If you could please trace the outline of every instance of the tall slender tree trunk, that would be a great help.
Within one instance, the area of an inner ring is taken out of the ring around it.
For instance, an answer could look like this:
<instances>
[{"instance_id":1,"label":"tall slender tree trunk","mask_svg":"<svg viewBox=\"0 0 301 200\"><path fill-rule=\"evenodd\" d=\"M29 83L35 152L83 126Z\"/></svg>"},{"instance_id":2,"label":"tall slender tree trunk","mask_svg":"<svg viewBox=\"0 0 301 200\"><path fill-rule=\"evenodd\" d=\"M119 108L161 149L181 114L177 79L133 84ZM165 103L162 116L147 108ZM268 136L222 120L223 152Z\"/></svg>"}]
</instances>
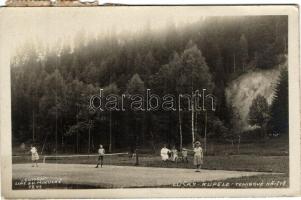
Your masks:
<instances>
[{"instance_id":1,"label":"tall slender tree trunk","mask_svg":"<svg viewBox=\"0 0 301 200\"><path fill-rule=\"evenodd\" d=\"M57 123L58 119L58 112L57 114L58 111L57 106L56 104L56 108L55 121L55 141L56 139L55 144L56 154L58 150L58 121Z\"/></svg>"},{"instance_id":2,"label":"tall slender tree trunk","mask_svg":"<svg viewBox=\"0 0 301 200\"><path fill-rule=\"evenodd\" d=\"M196 110L195 115L195 127L194 125L195 129L195 134L198 138L198 113Z\"/></svg>"},{"instance_id":3,"label":"tall slender tree trunk","mask_svg":"<svg viewBox=\"0 0 301 200\"><path fill-rule=\"evenodd\" d=\"M173 141L172 139L171 141L172 132L172 128L171 117L169 116L171 116L169 112L167 113L168 115L168 131L169 129L168 136L168 143L169 145L174 142Z\"/></svg>"},{"instance_id":4,"label":"tall slender tree trunk","mask_svg":"<svg viewBox=\"0 0 301 200\"><path fill-rule=\"evenodd\" d=\"M34 143L35 141L35 113L33 109L32 124L33 122L32 127L32 139Z\"/></svg>"},{"instance_id":5,"label":"tall slender tree trunk","mask_svg":"<svg viewBox=\"0 0 301 200\"><path fill-rule=\"evenodd\" d=\"M76 142L76 152L79 153L79 133L77 129Z\"/></svg>"},{"instance_id":6,"label":"tall slender tree trunk","mask_svg":"<svg viewBox=\"0 0 301 200\"><path fill-rule=\"evenodd\" d=\"M76 132L76 153L80 152L79 151L79 132L77 127ZM77 103L77 111L76 120L76 124L78 124L78 114L79 110L78 106L79 106Z\"/></svg>"},{"instance_id":7,"label":"tall slender tree trunk","mask_svg":"<svg viewBox=\"0 0 301 200\"><path fill-rule=\"evenodd\" d=\"M152 131L150 131L150 135L152 139L151 140L151 144L153 152L154 154L156 151L156 147L154 141L154 136Z\"/></svg>"},{"instance_id":8,"label":"tall slender tree trunk","mask_svg":"<svg viewBox=\"0 0 301 200\"><path fill-rule=\"evenodd\" d=\"M183 139L182 136L182 125L181 114L180 109L180 105L179 103L178 110L179 108L178 112L178 116L179 120L178 118L179 122L179 130L180 144L180 150L182 150L183 143L182 140Z\"/></svg>"},{"instance_id":9,"label":"tall slender tree trunk","mask_svg":"<svg viewBox=\"0 0 301 200\"><path fill-rule=\"evenodd\" d=\"M112 150L112 111L110 111L109 124L109 152L113 151Z\"/></svg>"},{"instance_id":10,"label":"tall slender tree trunk","mask_svg":"<svg viewBox=\"0 0 301 200\"><path fill-rule=\"evenodd\" d=\"M62 138L61 136L62 141L61 139L62 144L63 146L64 140L64 136L63 138L64 134L63 135L64 131L64 128L63 123L64 125L63 120L63 119L61 116L60 121L60 126L62 130L61 133Z\"/></svg>"},{"instance_id":11,"label":"tall slender tree trunk","mask_svg":"<svg viewBox=\"0 0 301 200\"><path fill-rule=\"evenodd\" d=\"M204 149L205 153L207 153L207 111L205 111L205 119L204 132L205 132L204 137L204 147L205 151Z\"/></svg>"},{"instance_id":12,"label":"tall slender tree trunk","mask_svg":"<svg viewBox=\"0 0 301 200\"><path fill-rule=\"evenodd\" d=\"M65 152L64 139L64 131L63 130L65 129L61 128L63 129L61 132L61 148L63 152ZM61 116L60 121L60 126L63 127L63 120Z\"/></svg>"},{"instance_id":13,"label":"tall slender tree trunk","mask_svg":"<svg viewBox=\"0 0 301 200\"><path fill-rule=\"evenodd\" d=\"M194 148L195 139L194 120L194 104L193 91L192 93L191 108L191 125L192 139L192 148Z\"/></svg>"},{"instance_id":14,"label":"tall slender tree trunk","mask_svg":"<svg viewBox=\"0 0 301 200\"><path fill-rule=\"evenodd\" d=\"M64 143L64 134L62 132L61 137L61 144L63 147Z\"/></svg>"},{"instance_id":15,"label":"tall slender tree trunk","mask_svg":"<svg viewBox=\"0 0 301 200\"><path fill-rule=\"evenodd\" d=\"M43 153L47 139L48 135L48 133L45 137L42 148L41 153L42 155Z\"/></svg>"},{"instance_id":16,"label":"tall slender tree trunk","mask_svg":"<svg viewBox=\"0 0 301 200\"><path fill-rule=\"evenodd\" d=\"M95 149L94 140L94 133L91 138L91 145L93 151Z\"/></svg>"},{"instance_id":17,"label":"tall slender tree trunk","mask_svg":"<svg viewBox=\"0 0 301 200\"><path fill-rule=\"evenodd\" d=\"M92 124L90 119L89 121L89 125L88 134L88 154L90 154L90 147L91 141L90 143L91 139L91 128Z\"/></svg>"},{"instance_id":18,"label":"tall slender tree trunk","mask_svg":"<svg viewBox=\"0 0 301 200\"><path fill-rule=\"evenodd\" d=\"M264 140L267 140L268 139L267 130L267 122L264 122L261 128L262 133Z\"/></svg>"},{"instance_id":19,"label":"tall slender tree trunk","mask_svg":"<svg viewBox=\"0 0 301 200\"><path fill-rule=\"evenodd\" d=\"M58 106L57 108L58 104L57 89L58 91L57 82L57 74L56 72L55 87L55 107L56 111L55 112L55 153L59 152L58 151ZM57 70L57 65L55 66L56 68Z\"/></svg>"},{"instance_id":20,"label":"tall slender tree trunk","mask_svg":"<svg viewBox=\"0 0 301 200\"><path fill-rule=\"evenodd\" d=\"M238 136L238 140L237 151L239 155L240 153L240 145L241 141L240 132Z\"/></svg>"}]
</instances>

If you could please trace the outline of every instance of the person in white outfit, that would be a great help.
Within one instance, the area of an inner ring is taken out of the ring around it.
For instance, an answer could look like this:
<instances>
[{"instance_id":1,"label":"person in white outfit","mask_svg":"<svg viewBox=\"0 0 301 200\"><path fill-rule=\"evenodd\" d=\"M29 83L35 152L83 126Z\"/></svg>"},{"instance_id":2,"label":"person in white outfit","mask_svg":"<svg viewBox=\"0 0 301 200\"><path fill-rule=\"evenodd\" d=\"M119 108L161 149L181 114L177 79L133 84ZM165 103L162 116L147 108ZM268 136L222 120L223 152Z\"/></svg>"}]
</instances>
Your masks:
<instances>
[{"instance_id":1,"label":"person in white outfit","mask_svg":"<svg viewBox=\"0 0 301 200\"><path fill-rule=\"evenodd\" d=\"M170 153L170 151L167 147L166 149L166 145L165 144L163 148L162 148L160 153L162 161L167 161L169 158L168 153Z\"/></svg>"},{"instance_id":2,"label":"person in white outfit","mask_svg":"<svg viewBox=\"0 0 301 200\"><path fill-rule=\"evenodd\" d=\"M203 164L203 148L202 150L201 145L199 141L198 141L195 143L195 147L193 151L194 151L194 164L196 167L196 172L200 172L201 165Z\"/></svg>"},{"instance_id":3,"label":"person in white outfit","mask_svg":"<svg viewBox=\"0 0 301 200\"><path fill-rule=\"evenodd\" d=\"M31 150L30 151L32 155L32 167L34 167L34 162L37 168L38 166L37 162L39 159L39 157L36 147L35 147L31 145Z\"/></svg>"}]
</instances>

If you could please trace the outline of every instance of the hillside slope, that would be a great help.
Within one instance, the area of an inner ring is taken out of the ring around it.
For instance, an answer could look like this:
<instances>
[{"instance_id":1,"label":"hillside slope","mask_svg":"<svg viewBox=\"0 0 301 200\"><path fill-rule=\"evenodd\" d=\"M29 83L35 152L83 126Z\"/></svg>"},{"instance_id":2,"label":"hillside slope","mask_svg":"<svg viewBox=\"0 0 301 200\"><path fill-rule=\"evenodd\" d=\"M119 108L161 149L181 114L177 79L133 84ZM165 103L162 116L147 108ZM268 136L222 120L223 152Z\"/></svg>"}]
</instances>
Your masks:
<instances>
[{"instance_id":1,"label":"hillside slope","mask_svg":"<svg viewBox=\"0 0 301 200\"><path fill-rule=\"evenodd\" d=\"M265 70L261 70L251 71L240 76L229 84L225 91L228 105L231 103L235 107L236 107L239 113L242 120L242 128L245 130L252 128L248 123L248 117L249 109L251 105L252 101L257 95L261 95L265 97L269 105L272 103L272 99L274 94L274 89L276 85L278 78L280 74L280 70L278 67L277 69Z\"/></svg>"}]
</instances>

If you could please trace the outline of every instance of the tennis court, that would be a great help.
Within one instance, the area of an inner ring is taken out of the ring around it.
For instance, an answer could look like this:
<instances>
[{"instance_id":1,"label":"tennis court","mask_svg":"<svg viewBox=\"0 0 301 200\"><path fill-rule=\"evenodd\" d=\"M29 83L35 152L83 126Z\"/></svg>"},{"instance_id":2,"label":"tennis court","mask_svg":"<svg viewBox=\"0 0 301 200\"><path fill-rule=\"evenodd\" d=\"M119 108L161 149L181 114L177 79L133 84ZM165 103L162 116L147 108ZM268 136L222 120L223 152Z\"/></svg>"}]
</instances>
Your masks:
<instances>
[{"instance_id":1,"label":"tennis court","mask_svg":"<svg viewBox=\"0 0 301 200\"><path fill-rule=\"evenodd\" d=\"M270 174L272 173L236 171L214 170L202 170L198 173L191 169L170 168L148 167L122 166L106 165L102 168L95 168L95 165L87 164L59 164L51 163L39 164L39 167L32 167L30 163L26 164L13 164L13 180L16 181L30 178L39 177L50 179L58 178L61 179L61 183L56 185L56 188L60 188L60 184L64 185L73 184L85 186L90 186L102 188L113 188L136 187L153 187L177 184L186 182L203 181L222 180L230 178L235 178L245 176L250 176L266 174Z\"/></svg>"}]
</instances>

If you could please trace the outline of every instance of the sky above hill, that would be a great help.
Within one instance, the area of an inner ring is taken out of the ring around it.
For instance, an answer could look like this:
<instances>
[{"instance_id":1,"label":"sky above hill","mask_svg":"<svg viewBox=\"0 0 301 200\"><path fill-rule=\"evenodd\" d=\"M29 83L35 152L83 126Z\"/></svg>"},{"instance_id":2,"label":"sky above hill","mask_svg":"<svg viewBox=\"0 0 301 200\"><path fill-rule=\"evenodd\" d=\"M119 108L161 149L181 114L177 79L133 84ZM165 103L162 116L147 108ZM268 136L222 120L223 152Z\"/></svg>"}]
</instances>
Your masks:
<instances>
[{"instance_id":1,"label":"sky above hill","mask_svg":"<svg viewBox=\"0 0 301 200\"><path fill-rule=\"evenodd\" d=\"M9 46L14 48L19 46L28 41L41 42L51 46L59 40L72 41L74 37L79 31L83 31L87 34L92 36L99 35L105 35L113 31L118 34L121 33L133 33L138 32L144 29L148 26L154 31L159 30L165 27L170 23L174 23L178 27L188 23L192 23L201 19L203 14L198 7L156 7L154 10L154 7L113 7L91 8L87 7L85 8L45 8L41 9L37 8L29 8L25 9L15 8L10 8L2 12L4 19L2 20L4 33L9 34Z\"/></svg>"}]
</instances>

